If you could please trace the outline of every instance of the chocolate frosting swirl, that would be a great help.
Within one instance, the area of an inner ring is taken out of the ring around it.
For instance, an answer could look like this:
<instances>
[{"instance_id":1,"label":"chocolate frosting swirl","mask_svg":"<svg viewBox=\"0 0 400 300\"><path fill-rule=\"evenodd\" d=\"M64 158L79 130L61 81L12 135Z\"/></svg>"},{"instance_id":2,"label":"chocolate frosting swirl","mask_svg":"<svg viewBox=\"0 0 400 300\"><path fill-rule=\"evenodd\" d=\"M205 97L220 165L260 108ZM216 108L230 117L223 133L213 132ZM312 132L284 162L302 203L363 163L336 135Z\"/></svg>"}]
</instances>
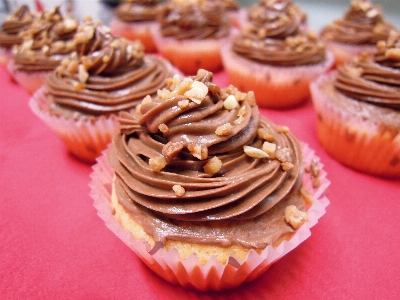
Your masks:
<instances>
[{"instance_id":1,"label":"chocolate frosting swirl","mask_svg":"<svg viewBox=\"0 0 400 300\"><path fill-rule=\"evenodd\" d=\"M173 0L168 2L163 6L157 19L160 26L161 35L177 38L175 39L206 39L226 37L230 31L230 24L226 14L225 8L217 2L210 2L205 0L191 1L187 2L179 0Z\"/></svg>"},{"instance_id":2,"label":"chocolate frosting swirl","mask_svg":"<svg viewBox=\"0 0 400 300\"><path fill-rule=\"evenodd\" d=\"M166 85L165 80L172 76L172 71L164 59L153 56L145 56L142 44L138 42L132 42L112 36L106 27L89 22L80 28L74 39L77 46L77 52L68 59L64 60L55 72L47 78L46 85L53 112L64 116L69 115L75 117L116 114L122 110L133 110L146 95L155 95L157 91Z\"/></svg>"},{"instance_id":3,"label":"chocolate frosting swirl","mask_svg":"<svg viewBox=\"0 0 400 300\"><path fill-rule=\"evenodd\" d=\"M59 6L53 9L44 11L22 34L24 41L20 46L16 46L13 51L13 56L17 70L32 71L51 71L55 69L63 58L74 51L75 47L73 39L78 27L78 22L74 19L68 17L64 18L60 13Z\"/></svg>"},{"instance_id":4,"label":"chocolate frosting swirl","mask_svg":"<svg viewBox=\"0 0 400 300\"><path fill-rule=\"evenodd\" d=\"M29 9L28 5L22 5L15 11L11 14L7 16L1 27L0 36L0 47L10 48L16 44L20 44L23 42L23 38L20 35L20 33L29 27L33 21L35 17L33 13Z\"/></svg>"},{"instance_id":5,"label":"chocolate frosting swirl","mask_svg":"<svg viewBox=\"0 0 400 300\"><path fill-rule=\"evenodd\" d=\"M395 109L400 109L400 36L398 32L392 31L389 36L386 42L382 41L378 43L376 54L366 55L352 61L345 65L339 67L335 86L340 92L352 98L357 100Z\"/></svg>"},{"instance_id":6,"label":"chocolate frosting swirl","mask_svg":"<svg viewBox=\"0 0 400 300\"><path fill-rule=\"evenodd\" d=\"M208 240L207 230L195 236L189 237L185 231L185 226L201 226L205 224L212 224L209 234L215 238L215 225L220 233L234 229L223 225L238 223L248 224L255 222L270 222L263 218L272 214L274 210L287 205L287 201L294 201L293 189L301 184L301 172L302 156L300 144L290 133L260 116L252 93L244 94L231 87L223 89L211 82L212 74L200 71L198 75L191 78L204 84L208 89L206 96L199 104L181 93L159 92L159 96L143 103L140 110L141 116L121 114L121 134L115 135L110 153L110 162L116 173L116 183L118 199L132 212L143 209L152 214L154 232L161 239L167 235L180 236L197 240ZM264 141L260 134L260 130L270 134L278 148L285 153L293 168L286 170L282 167L282 157L270 158L254 158L244 152L244 145L260 149ZM222 167L212 175L204 168L213 156L222 161ZM270 242L271 235L263 233L261 238L259 231L252 245L257 247ZM236 107L231 109L225 108L225 100L231 95L237 95L237 99L242 99ZM151 166L151 159L156 157L166 161L166 165L160 170L155 171ZM222 135L216 134L216 127L228 123L233 125L229 134ZM185 189L184 195L177 195L172 188L176 183ZM275 220L287 229L282 217L277 217L280 221ZM249 234L242 231L238 239L247 240L242 236ZM181 222L186 225L180 228L174 227ZM241 121L237 122L238 116L242 116ZM182 107L182 102L189 102ZM193 150L198 146L199 152Z\"/></svg>"},{"instance_id":7,"label":"chocolate frosting swirl","mask_svg":"<svg viewBox=\"0 0 400 300\"><path fill-rule=\"evenodd\" d=\"M232 50L246 58L266 64L281 66L291 66L317 64L325 59L326 50L324 45L318 41L314 34L303 32L300 27L303 21L303 17L298 8L288 0L272 0L265 1L254 7L250 14L252 22L235 37L232 44Z\"/></svg>"},{"instance_id":8,"label":"chocolate frosting swirl","mask_svg":"<svg viewBox=\"0 0 400 300\"><path fill-rule=\"evenodd\" d=\"M382 40L386 40L391 30L396 29L393 25L385 21L381 8L372 4L370 0L353 0L349 8L343 18L336 20L327 26L322 30L321 34L324 39L349 44L364 44L373 45Z\"/></svg>"},{"instance_id":9,"label":"chocolate frosting swirl","mask_svg":"<svg viewBox=\"0 0 400 300\"><path fill-rule=\"evenodd\" d=\"M125 22L129 22L148 21L156 20L159 9L159 0L130 0L121 3L118 5L114 12L117 18Z\"/></svg>"},{"instance_id":10,"label":"chocolate frosting swirl","mask_svg":"<svg viewBox=\"0 0 400 300\"><path fill-rule=\"evenodd\" d=\"M140 108L140 115L121 114L121 134L115 134L110 152L110 162L116 173L116 193L121 204L129 210L142 225L158 241L163 241L167 238L204 243L219 244L226 246L236 243L255 248L261 248L276 241L283 233L294 232L282 216L282 212L289 203L295 203L301 210L305 206L298 194L301 183L301 149L297 140L289 133L260 116L252 93L245 94L232 87L223 89L212 83L212 74L202 70L188 82L203 83L208 89L203 101L196 101L189 97L187 79L169 81L169 90L164 89L158 93L158 97L144 100ZM244 152L244 145L260 149L264 140L260 134L260 130L274 136L274 142L280 150L287 154L288 159L294 167L286 171L282 166L282 158L253 158ZM222 162L222 167L211 174L204 168L214 156ZM165 159L166 165L160 170L155 171L150 162L155 157ZM227 134L216 134L216 128L225 123L232 124L232 130ZM240 100L237 106L226 108L226 100L233 95ZM184 195L177 195L173 188L178 183L185 191ZM269 228L268 233L258 228Z\"/></svg>"}]
</instances>

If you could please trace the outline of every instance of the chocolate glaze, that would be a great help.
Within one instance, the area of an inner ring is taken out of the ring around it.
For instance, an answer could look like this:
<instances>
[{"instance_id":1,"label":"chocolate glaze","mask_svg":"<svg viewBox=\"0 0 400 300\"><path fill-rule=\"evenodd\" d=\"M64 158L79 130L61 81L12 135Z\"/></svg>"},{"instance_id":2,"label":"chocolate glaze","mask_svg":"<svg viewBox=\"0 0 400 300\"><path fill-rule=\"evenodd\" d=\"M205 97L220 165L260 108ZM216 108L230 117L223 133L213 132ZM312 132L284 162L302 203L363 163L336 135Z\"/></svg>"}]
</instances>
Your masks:
<instances>
[{"instance_id":1,"label":"chocolate glaze","mask_svg":"<svg viewBox=\"0 0 400 300\"><path fill-rule=\"evenodd\" d=\"M247 247L262 248L271 244L284 234L294 231L285 221L283 215L285 207L290 203L295 205L300 209L304 209L304 201L299 194L302 175L302 154L300 144L290 133L281 131L278 126L259 115L257 106L245 98L238 107L228 110L223 107L223 95L230 92L211 83L212 73L205 73L193 78L204 83L209 87L207 96L200 104L193 102L183 108L179 107L179 102L188 98L182 95L163 100L155 96L152 102L141 105L141 116L123 115L121 119L121 133L114 136L110 154L110 162L116 174L115 181L116 193L120 202L156 241L171 239L224 245L241 244ZM286 172L278 159L253 158L244 153L243 145L261 148L263 141L257 134L259 128L263 128L274 136L278 149L288 149L294 167ZM149 165L149 160L154 157L161 157L170 143L180 146L161 171L155 172ZM223 163L222 167L215 175L210 175L202 169L211 157L218 157ZM200 145L208 150L208 156L204 159L195 158L189 150L190 145ZM215 134L216 127L229 122L234 125L230 135L222 136ZM186 191L183 196L177 196L171 187L176 184L181 185ZM243 107L247 108L243 121L239 124L235 124L239 110ZM162 134L158 128L160 124L164 124L170 129Z\"/></svg>"}]
</instances>

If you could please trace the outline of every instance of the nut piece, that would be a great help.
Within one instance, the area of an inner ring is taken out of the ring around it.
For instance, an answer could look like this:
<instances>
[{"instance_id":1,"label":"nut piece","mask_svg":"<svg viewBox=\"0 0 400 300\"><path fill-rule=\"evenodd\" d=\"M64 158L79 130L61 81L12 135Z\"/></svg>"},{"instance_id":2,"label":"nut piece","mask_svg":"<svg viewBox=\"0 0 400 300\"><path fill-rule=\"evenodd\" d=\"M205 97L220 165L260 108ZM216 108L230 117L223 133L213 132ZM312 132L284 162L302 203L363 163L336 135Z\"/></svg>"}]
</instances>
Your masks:
<instances>
[{"instance_id":1,"label":"nut piece","mask_svg":"<svg viewBox=\"0 0 400 300\"><path fill-rule=\"evenodd\" d=\"M166 124L162 123L158 126L158 127L161 132L164 133L168 132L169 130L168 126Z\"/></svg>"},{"instance_id":2,"label":"nut piece","mask_svg":"<svg viewBox=\"0 0 400 300\"><path fill-rule=\"evenodd\" d=\"M179 109L183 109L186 108L189 104L189 100L185 99L184 100L178 101L178 106L181 108Z\"/></svg>"},{"instance_id":3,"label":"nut piece","mask_svg":"<svg viewBox=\"0 0 400 300\"><path fill-rule=\"evenodd\" d=\"M217 157L216 156L211 159L207 161L203 168L206 173L210 175L213 175L219 171L221 171L220 170L222 166L223 165L221 160Z\"/></svg>"},{"instance_id":4,"label":"nut piece","mask_svg":"<svg viewBox=\"0 0 400 300\"><path fill-rule=\"evenodd\" d=\"M311 193L303 186L300 190L300 192L307 205L312 205L314 201L313 200Z\"/></svg>"},{"instance_id":5,"label":"nut piece","mask_svg":"<svg viewBox=\"0 0 400 300\"><path fill-rule=\"evenodd\" d=\"M254 147L248 146L243 146L243 149L246 154L251 157L256 158L268 158L268 154L260 149Z\"/></svg>"},{"instance_id":6,"label":"nut piece","mask_svg":"<svg viewBox=\"0 0 400 300\"><path fill-rule=\"evenodd\" d=\"M192 82L190 90L186 91L184 94L185 96L194 102L198 104L200 104L204 99L208 93L208 87L203 83L199 81L194 81Z\"/></svg>"},{"instance_id":7,"label":"nut piece","mask_svg":"<svg viewBox=\"0 0 400 300\"><path fill-rule=\"evenodd\" d=\"M154 157L149 159L149 165L152 170L158 172L160 172L166 165L167 164L165 158L163 157Z\"/></svg>"},{"instance_id":8,"label":"nut piece","mask_svg":"<svg viewBox=\"0 0 400 300\"><path fill-rule=\"evenodd\" d=\"M175 193L175 195L180 197L184 195L185 193L185 189L180 185L174 185L172 188Z\"/></svg>"},{"instance_id":9,"label":"nut piece","mask_svg":"<svg viewBox=\"0 0 400 300\"><path fill-rule=\"evenodd\" d=\"M292 154L290 149L288 148L281 148L276 151L276 157L279 161L283 163L286 162L292 162Z\"/></svg>"},{"instance_id":10,"label":"nut piece","mask_svg":"<svg viewBox=\"0 0 400 300\"><path fill-rule=\"evenodd\" d=\"M228 110L230 110L234 109L238 106L238 102L235 96L233 95L229 95L224 101L224 108Z\"/></svg>"},{"instance_id":11,"label":"nut piece","mask_svg":"<svg viewBox=\"0 0 400 300\"><path fill-rule=\"evenodd\" d=\"M268 154L269 158L273 159L274 157L275 159L276 151L277 147L276 144L266 141L265 141L262 146L262 150Z\"/></svg>"},{"instance_id":12,"label":"nut piece","mask_svg":"<svg viewBox=\"0 0 400 300\"><path fill-rule=\"evenodd\" d=\"M233 126L229 123L225 123L225 124L218 126L215 132L218 136L227 136L231 134Z\"/></svg>"},{"instance_id":13,"label":"nut piece","mask_svg":"<svg viewBox=\"0 0 400 300\"><path fill-rule=\"evenodd\" d=\"M207 158L208 156L208 148L204 146L200 145L197 145L189 144L187 148L189 148L188 149L194 157L199 158L197 159L203 160Z\"/></svg>"},{"instance_id":14,"label":"nut piece","mask_svg":"<svg viewBox=\"0 0 400 300\"><path fill-rule=\"evenodd\" d=\"M289 162L283 162L282 164L281 162L282 169L287 172L291 170L294 166L293 163Z\"/></svg>"},{"instance_id":15,"label":"nut piece","mask_svg":"<svg viewBox=\"0 0 400 300\"><path fill-rule=\"evenodd\" d=\"M262 139L267 141L268 142L273 142L275 140L275 136L271 133L270 132L270 131L265 128L259 128L257 131L257 133L258 137Z\"/></svg>"},{"instance_id":16,"label":"nut piece","mask_svg":"<svg viewBox=\"0 0 400 300\"><path fill-rule=\"evenodd\" d=\"M306 212L303 212L297 209L298 208L294 205L290 205L286 207L285 212L285 218L286 222L290 224L294 229L301 227L304 223L308 221L308 216Z\"/></svg>"}]
</instances>

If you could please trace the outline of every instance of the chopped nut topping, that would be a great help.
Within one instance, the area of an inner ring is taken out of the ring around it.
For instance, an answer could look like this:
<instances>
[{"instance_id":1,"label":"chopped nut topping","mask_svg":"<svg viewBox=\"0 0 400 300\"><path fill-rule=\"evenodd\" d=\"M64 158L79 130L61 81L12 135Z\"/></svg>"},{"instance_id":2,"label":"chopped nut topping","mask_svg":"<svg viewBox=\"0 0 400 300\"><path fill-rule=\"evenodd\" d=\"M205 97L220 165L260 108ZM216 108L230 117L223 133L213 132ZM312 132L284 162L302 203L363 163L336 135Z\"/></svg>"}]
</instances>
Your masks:
<instances>
[{"instance_id":1,"label":"chopped nut topping","mask_svg":"<svg viewBox=\"0 0 400 300\"><path fill-rule=\"evenodd\" d=\"M235 119L233 123L236 125L238 125L242 124L243 120L244 122L244 117L243 116L239 116L236 120Z\"/></svg>"},{"instance_id":2,"label":"chopped nut topping","mask_svg":"<svg viewBox=\"0 0 400 300\"><path fill-rule=\"evenodd\" d=\"M179 153L183 148L183 144L181 143L177 143L169 142L163 147L162 152L163 156L166 158L167 162L171 161L173 157Z\"/></svg>"},{"instance_id":3,"label":"chopped nut topping","mask_svg":"<svg viewBox=\"0 0 400 300\"><path fill-rule=\"evenodd\" d=\"M392 49L387 49L385 52L385 57L390 59L399 60L400 60L400 48L390 48Z\"/></svg>"},{"instance_id":4,"label":"chopped nut topping","mask_svg":"<svg viewBox=\"0 0 400 300\"><path fill-rule=\"evenodd\" d=\"M246 106L242 106L239 110L237 115L240 117L243 116L245 116L246 112Z\"/></svg>"},{"instance_id":5,"label":"chopped nut topping","mask_svg":"<svg viewBox=\"0 0 400 300\"><path fill-rule=\"evenodd\" d=\"M189 104L189 100L185 99L183 100L182 100L178 102L178 106L182 109L187 107Z\"/></svg>"},{"instance_id":6,"label":"chopped nut topping","mask_svg":"<svg viewBox=\"0 0 400 300\"><path fill-rule=\"evenodd\" d=\"M243 149L246 154L251 157L256 158L268 158L268 154L260 149L250 146L243 146Z\"/></svg>"},{"instance_id":7,"label":"chopped nut topping","mask_svg":"<svg viewBox=\"0 0 400 300\"><path fill-rule=\"evenodd\" d=\"M42 50L42 51L45 55L49 53L50 47L48 45L44 45L41 50Z\"/></svg>"},{"instance_id":8,"label":"chopped nut topping","mask_svg":"<svg viewBox=\"0 0 400 300\"><path fill-rule=\"evenodd\" d=\"M277 148L276 144L266 141L265 141L262 146L262 150L268 154L269 158L274 159L276 154L276 150Z\"/></svg>"},{"instance_id":9,"label":"chopped nut topping","mask_svg":"<svg viewBox=\"0 0 400 300\"><path fill-rule=\"evenodd\" d=\"M199 104L203 101L205 97L208 93L208 88L204 83L197 81L193 81L193 82L191 85L191 89L184 93L185 96L194 102L198 104Z\"/></svg>"},{"instance_id":10,"label":"chopped nut topping","mask_svg":"<svg viewBox=\"0 0 400 300\"><path fill-rule=\"evenodd\" d=\"M313 199L311 193L303 186L300 191L301 194L307 205L312 205L313 203Z\"/></svg>"},{"instance_id":11,"label":"chopped nut topping","mask_svg":"<svg viewBox=\"0 0 400 300\"><path fill-rule=\"evenodd\" d=\"M149 159L149 165L152 170L158 172L160 172L166 165L167 164L165 158L163 157L154 157Z\"/></svg>"},{"instance_id":12,"label":"chopped nut topping","mask_svg":"<svg viewBox=\"0 0 400 300\"><path fill-rule=\"evenodd\" d=\"M186 192L184 188L180 185L174 185L172 188L175 193L175 195L180 197L184 196L185 192Z\"/></svg>"},{"instance_id":13,"label":"chopped nut topping","mask_svg":"<svg viewBox=\"0 0 400 300\"><path fill-rule=\"evenodd\" d=\"M204 146L200 145L196 145L190 144L188 145L188 149L194 157L199 158L197 159L203 160L207 158L208 156L208 148Z\"/></svg>"},{"instance_id":14,"label":"chopped nut topping","mask_svg":"<svg viewBox=\"0 0 400 300\"><path fill-rule=\"evenodd\" d=\"M292 154L290 149L288 148L281 148L276 151L276 157L279 161L283 163L286 162L292 162Z\"/></svg>"},{"instance_id":15,"label":"chopped nut topping","mask_svg":"<svg viewBox=\"0 0 400 300\"><path fill-rule=\"evenodd\" d=\"M255 96L253 91L249 91L247 94L246 99L250 106L252 107L256 106L256 101Z\"/></svg>"},{"instance_id":16,"label":"chopped nut topping","mask_svg":"<svg viewBox=\"0 0 400 300\"><path fill-rule=\"evenodd\" d=\"M229 95L224 101L224 108L228 110L230 110L234 109L238 106L238 102L235 96L233 95Z\"/></svg>"},{"instance_id":17,"label":"chopped nut topping","mask_svg":"<svg viewBox=\"0 0 400 300\"><path fill-rule=\"evenodd\" d=\"M220 170L222 166L223 165L221 160L217 157L216 156L211 159L207 161L203 168L206 173L210 175L213 175L220 171Z\"/></svg>"},{"instance_id":18,"label":"chopped nut topping","mask_svg":"<svg viewBox=\"0 0 400 300\"><path fill-rule=\"evenodd\" d=\"M277 131L281 133L288 133L290 132L289 127L282 125L278 126L277 127Z\"/></svg>"},{"instance_id":19,"label":"chopped nut topping","mask_svg":"<svg viewBox=\"0 0 400 300\"><path fill-rule=\"evenodd\" d=\"M89 74L85 68L81 63L78 68L79 72L78 73L79 80L81 83L85 83L89 77Z\"/></svg>"},{"instance_id":20,"label":"chopped nut topping","mask_svg":"<svg viewBox=\"0 0 400 300\"><path fill-rule=\"evenodd\" d=\"M306 222L308 221L308 216L306 212L303 212L298 209L295 205L290 205L286 207L285 212L285 218L286 222L290 224L294 229L298 229L300 227Z\"/></svg>"},{"instance_id":21,"label":"chopped nut topping","mask_svg":"<svg viewBox=\"0 0 400 300\"><path fill-rule=\"evenodd\" d=\"M268 129L264 128L259 128L257 131L257 133L258 137L264 140L269 142L273 142L275 140L275 136L271 133L270 132Z\"/></svg>"},{"instance_id":22,"label":"chopped nut topping","mask_svg":"<svg viewBox=\"0 0 400 300\"><path fill-rule=\"evenodd\" d=\"M233 126L229 123L225 123L225 124L218 126L215 132L218 136L227 136L231 134Z\"/></svg>"},{"instance_id":23,"label":"chopped nut topping","mask_svg":"<svg viewBox=\"0 0 400 300\"><path fill-rule=\"evenodd\" d=\"M73 73L78 73L79 69L79 62L76 60L70 60L72 61L68 61L68 64L67 71Z\"/></svg>"},{"instance_id":24,"label":"chopped nut topping","mask_svg":"<svg viewBox=\"0 0 400 300\"><path fill-rule=\"evenodd\" d=\"M178 95L183 95L188 91L190 90L192 85L193 81L191 78L187 77L188 78L185 78L178 84L174 90Z\"/></svg>"},{"instance_id":25,"label":"chopped nut topping","mask_svg":"<svg viewBox=\"0 0 400 300\"><path fill-rule=\"evenodd\" d=\"M281 162L281 166L283 170L287 172L291 170L294 167L293 163L289 162L283 162L282 164Z\"/></svg>"},{"instance_id":26,"label":"chopped nut topping","mask_svg":"<svg viewBox=\"0 0 400 300\"><path fill-rule=\"evenodd\" d=\"M158 90L157 92L157 96L161 99L163 100L167 100L172 98L177 95L173 92L172 92L165 88L165 89Z\"/></svg>"},{"instance_id":27,"label":"chopped nut topping","mask_svg":"<svg viewBox=\"0 0 400 300\"><path fill-rule=\"evenodd\" d=\"M169 130L168 126L165 124L163 123L158 126L158 127L161 132L164 133L168 132Z\"/></svg>"}]
</instances>

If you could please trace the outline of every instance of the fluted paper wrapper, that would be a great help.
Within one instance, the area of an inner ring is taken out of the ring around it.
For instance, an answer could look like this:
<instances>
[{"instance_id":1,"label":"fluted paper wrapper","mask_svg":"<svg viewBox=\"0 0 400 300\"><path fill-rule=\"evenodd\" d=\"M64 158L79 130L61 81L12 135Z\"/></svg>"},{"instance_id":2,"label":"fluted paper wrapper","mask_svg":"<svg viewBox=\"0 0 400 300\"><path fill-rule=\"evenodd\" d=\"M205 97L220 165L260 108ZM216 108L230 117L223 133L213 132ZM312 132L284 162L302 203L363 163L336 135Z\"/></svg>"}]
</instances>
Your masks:
<instances>
[{"instance_id":1,"label":"fluted paper wrapper","mask_svg":"<svg viewBox=\"0 0 400 300\"><path fill-rule=\"evenodd\" d=\"M116 116L112 115L108 117L103 116L89 119L76 119L53 115L49 111L49 109L46 92L46 87L42 86L31 98L29 104L33 112L49 126L64 142L70 151L79 158L90 163L94 163L96 158L101 155L102 151L107 147L111 140L113 135L119 130L119 124Z\"/></svg>"},{"instance_id":2,"label":"fluted paper wrapper","mask_svg":"<svg viewBox=\"0 0 400 300\"><path fill-rule=\"evenodd\" d=\"M394 134L390 125L387 126L381 122L377 122L369 118L368 114L361 111L357 111L347 110L330 100L339 97L344 97L350 101L357 101L341 94L339 95L333 88L331 93L325 91L320 87L334 84L336 73L337 72L333 71L318 78L310 84L313 104L316 112L319 116L317 125L318 135L321 144L328 154L338 161L347 166L357 170L375 175L400 178L400 164L395 163L397 155L400 151L400 134ZM365 103L365 107L374 105ZM397 114L394 110L392 114Z\"/></svg>"},{"instance_id":3,"label":"fluted paper wrapper","mask_svg":"<svg viewBox=\"0 0 400 300\"><path fill-rule=\"evenodd\" d=\"M318 220L325 213L325 209L329 202L323 193L330 183L320 162L321 171L319 176L320 184L315 190L309 173L305 173L304 186L311 192L314 201L308 212L309 220L297 230L290 240L282 242L277 248L269 246L259 254L251 249L245 260L241 261L232 254L227 263L223 266L215 257L211 257L205 265L201 265L195 254L190 255L186 260L182 260L175 249L169 252L162 247L153 254L148 243L143 240L137 240L128 232L123 229L113 215L110 204L111 198L111 185L114 172L108 161L108 149L97 159L97 163L93 167L93 171L91 175L92 180L90 184L92 197L98 214L104 221L107 227L138 255L147 266L164 279L174 284L189 288L201 290L221 290L236 287L245 282L250 281L258 277L266 271L270 265L298 246L311 235L310 228L316 224ZM320 160L307 145L303 145L305 166L310 165L313 159Z\"/></svg>"},{"instance_id":4,"label":"fluted paper wrapper","mask_svg":"<svg viewBox=\"0 0 400 300\"><path fill-rule=\"evenodd\" d=\"M37 90L41 88L45 81L47 76L53 71L36 71L28 72L21 70L17 70L15 67L14 61L12 58L8 63L7 68L12 78L24 89L32 96Z\"/></svg>"}]
</instances>

